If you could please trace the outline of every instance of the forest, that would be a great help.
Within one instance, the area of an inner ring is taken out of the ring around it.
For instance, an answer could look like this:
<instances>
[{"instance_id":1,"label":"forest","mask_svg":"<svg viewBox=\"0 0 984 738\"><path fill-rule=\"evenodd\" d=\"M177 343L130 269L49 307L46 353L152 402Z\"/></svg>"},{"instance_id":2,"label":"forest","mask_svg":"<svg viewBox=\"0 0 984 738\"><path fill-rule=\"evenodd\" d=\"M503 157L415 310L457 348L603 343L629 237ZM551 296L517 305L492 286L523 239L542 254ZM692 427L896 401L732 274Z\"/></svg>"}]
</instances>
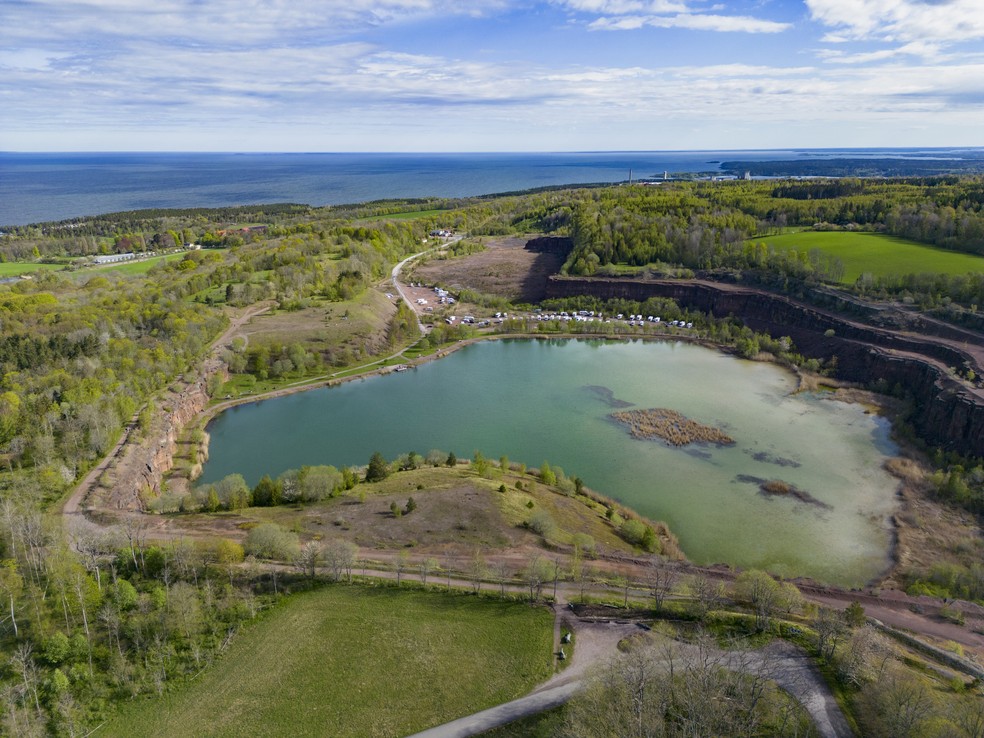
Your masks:
<instances>
[{"instance_id":1,"label":"forest","mask_svg":"<svg viewBox=\"0 0 984 738\"><path fill-rule=\"evenodd\" d=\"M12 228L0 236L1 260L64 264L64 269L36 271L0 284L0 606L0 641L8 658L0 667L0 706L7 735L77 734L115 700L137 693L163 690L168 680L197 672L271 594L235 566L245 555L237 543L153 545L138 527L102 537L80 529L66 537L56 512L60 501L128 432L140 437L159 408L154 398L201 363L230 320L226 310L263 303L282 313L355 300L386 278L395 262L420 250L433 227L452 228L474 235L546 233L571 237L574 246L561 271L570 275L736 275L777 284L836 282L843 266L820 252L779 251L746 242L750 237L808 228L874 231L984 257L984 177L707 182L670 182L653 186L562 188L484 198L390 202L323 208L291 204L210 210L148 210ZM984 305L984 271L968 275L903 274L864 278L846 289L868 296L906 298L945 308L939 315L959 322ZM231 373L279 380L352 364L355 355L287 338L230 352L222 357ZM980 513L984 482L979 461L941 458L935 482L941 496ZM304 469L288 480L306 498L319 499L354 484L351 470ZM177 254L138 276L92 268L92 255L151 251ZM764 346L782 354L782 341L755 336L732 320L718 324L720 335L753 355ZM416 339L414 314L402 305L387 319L385 349ZM233 508L241 502L242 484L202 490L204 508ZM945 590L981 598L979 582L961 570ZM439 327L428 340L433 346L465 336L463 329ZM672 314L673 306L655 305L646 308ZM267 500L282 498L285 481Z\"/></svg>"}]
</instances>

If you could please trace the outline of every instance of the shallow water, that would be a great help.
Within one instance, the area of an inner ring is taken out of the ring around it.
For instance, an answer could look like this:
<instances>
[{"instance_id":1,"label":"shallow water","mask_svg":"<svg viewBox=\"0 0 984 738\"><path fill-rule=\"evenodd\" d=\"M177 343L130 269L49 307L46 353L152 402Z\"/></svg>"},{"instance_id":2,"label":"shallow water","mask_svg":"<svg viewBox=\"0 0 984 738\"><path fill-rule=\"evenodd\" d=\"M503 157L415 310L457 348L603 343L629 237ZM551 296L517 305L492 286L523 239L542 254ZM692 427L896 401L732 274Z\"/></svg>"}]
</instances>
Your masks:
<instances>
[{"instance_id":1,"label":"shallow water","mask_svg":"<svg viewBox=\"0 0 984 738\"><path fill-rule=\"evenodd\" d=\"M895 482L881 466L895 451L886 421L860 407L808 393L792 394L796 378L776 366L740 360L700 346L677 342L614 342L573 340L481 342L407 372L373 377L235 408L222 414L210 427L210 458L200 482L209 482L238 471L253 485L261 476L308 464L363 465L376 449L389 459L410 451L451 450L460 458L471 457L476 449L496 460L501 454L533 467L546 460L593 488L671 526L691 561L764 568L788 576L802 575L845 586L861 585L888 567L890 536L887 518L894 509ZM699 422L725 429L736 445L672 448L659 441L635 439L608 414L627 402L636 408L668 407ZM804 498L763 496L755 479L781 479L806 494Z\"/></svg>"}]
</instances>

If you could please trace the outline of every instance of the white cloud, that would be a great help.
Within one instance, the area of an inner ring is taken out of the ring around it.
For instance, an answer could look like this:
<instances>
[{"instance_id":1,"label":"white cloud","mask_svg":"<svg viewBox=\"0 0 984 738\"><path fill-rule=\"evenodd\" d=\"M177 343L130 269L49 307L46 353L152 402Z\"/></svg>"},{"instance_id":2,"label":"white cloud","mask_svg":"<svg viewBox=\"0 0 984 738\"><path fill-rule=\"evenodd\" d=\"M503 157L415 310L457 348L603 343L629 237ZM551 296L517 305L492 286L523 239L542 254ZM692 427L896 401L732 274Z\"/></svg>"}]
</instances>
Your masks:
<instances>
[{"instance_id":1,"label":"white cloud","mask_svg":"<svg viewBox=\"0 0 984 738\"><path fill-rule=\"evenodd\" d=\"M919 40L947 43L984 39L984 3L979 0L805 0L812 18L834 30L825 37L826 42L836 43L851 40L879 40L904 43Z\"/></svg>"},{"instance_id":2,"label":"white cloud","mask_svg":"<svg viewBox=\"0 0 984 738\"><path fill-rule=\"evenodd\" d=\"M357 0L318 2L311 0L153 0L21 0L0 3L0 38L9 47L11 40L22 39L26 45L30 39L72 39L72 43L85 44L87 38L116 37L123 40L140 38L167 39L176 43L236 45L271 43L295 43L313 39L335 39L354 29L438 15L474 15L503 6L504 0L471 0L463 3L450 0Z\"/></svg>"},{"instance_id":3,"label":"white cloud","mask_svg":"<svg viewBox=\"0 0 984 738\"><path fill-rule=\"evenodd\" d=\"M707 4L699 0L695 2L680 2L672 0L553 0L554 3L575 12L599 16L588 24L589 29L615 31L640 29L645 27L676 28L691 30L726 32L771 33L780 32L789 28L790 24L752 17L735 15L723 15L717 12L726 9L721 5L714 5L709 8L695 7Z\"/></svg>"},{"instance_id":4,"label":"white cloud","mask_svg":"<svg viewBox=\"0 0 984 738\"><path fill-rule=\"evenodd\" d=\"M838 49L821 49L816 52L819 57L827 62L839 64L862 64L885 61L907 56L920 58L941 60L943 55L939 44L919 41L910 43L894 48L877 50L868 52L848 53Z\"/></svg>"},{"instance_id":5,"label":"white cloud","mask_svg":"<svg viewBox=\"0 0 984 738\"><path fill-rule=\"evenodd\" d=\"M722 32L777 33L790 29L790 24L744 16L728 16L724 15L683 13L675 15L640 15L611 18L607 17L600 18L592 22L589 27L595 30L632 30L647 26L662 28L679 28L693 30Z\"/></svg>"},{"instance_id":6,"label":"white cloud","mask_svg":"<svg viewBox=\"0 0 984 738\"><path fill-rule=\"evenodd\" d=\"M559 0L558 4L575 11L605 15L676 13L690 12L687 3L683 2L651 0L647 2L640 0Z\"/></svg>"}]
</instances>

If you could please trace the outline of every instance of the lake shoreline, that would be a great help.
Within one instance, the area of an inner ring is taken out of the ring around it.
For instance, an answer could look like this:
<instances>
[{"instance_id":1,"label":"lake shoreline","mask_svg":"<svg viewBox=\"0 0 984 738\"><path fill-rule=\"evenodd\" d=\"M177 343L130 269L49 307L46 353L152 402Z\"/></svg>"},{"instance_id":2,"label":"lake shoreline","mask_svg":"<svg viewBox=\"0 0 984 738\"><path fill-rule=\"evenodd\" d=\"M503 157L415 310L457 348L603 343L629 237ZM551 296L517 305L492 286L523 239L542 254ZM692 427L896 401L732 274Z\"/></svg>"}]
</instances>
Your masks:
<instances>
[{"instance_id":1,"label":"lake shoreline","mask_svg":"<svg viewBox=\"0 0 984 738\"><path fill-rule=\"evenodd\" d=\"M689 337L671 336L627 336L593 335L577 333L567 333L565 334L498 334L486 336L481 336L458 342L444 347L430 355L419 358L405 364L408 369L422 366L438 358L445 358L467 346L481 342L506 340L507 341L528 342L534 339L541 340L545 339L549 342L558 344L558 350L562 350L561 345L580 338L586 343L595 344L600 350L603 346L599 339L604 339L608 343L614 342L618 344L660 344L701 346L710 350L715 354L723 356L734 355L729 351L721 351L722 347L708 341ZM872 522L868 524L880 529L882 533L878 535L878 540L884 539L884 551L876 557L874 550L864 555L869 563L863 567L864 576L853 581L852 586L858 586L866 582L876 582L884 578L894 567L896 559L892 553L892 539L894 535L891 529L895 515L899 512L897 505L896 483L894 479L888 480L888 475L881 471L881 464L880 460L877 467L871 467L872 470L878 468L879 470L875 476L870 478L870 482L866 482L869 490L868 494L875 506L870 514L878 516L869 518ZM820 399L835 399L846 404L858 405L857 401L848 403L849 398L842 393L850 390L844 390L844 383L831 381L824 378L810 378L797 371L795 367L776 367L779 372L775 375L768 373L763 375L758 373L765 370L755 370L751 368L751 364L759 364L774 363L762 361L768 357L764 355L759 357L757 362L743 362L748 368L741 370L739 375L748 378L741 383L762 381L754 377L776 376L775 380L769 384L770 388L769 393L778 392L777 397L793 397L801 392L807 392L812 396L804 400L818 408L822 406L814 404ZM737 554L737 559L723 555L719 550L723 547L719 544L712 544L709 549L702 541L711 529L703 524L698 533L689 533L681 527L688 524L693 532L693 517L698 512L692 509L679 520L668 519L668 521L673 529L680 529L685 541L695 546L698 552L705 551L696 559L709 564L716 561L726 561L747 560L746 566L772 566L772 564L766 564L765 561L772 561L780 568L776 571L786 571L788 576L797 576L800 572L809 571L810 567L803 568L794 562L803 558L802 552L794 557L786 567L781 564L785 560L780 552L784 544L778 544L779 548L772 547L767 550L763 548L762 555L754 555L750 560L746 554ZM654 505L656 510L666 509L668 514L672 516L676 514L670 511L678 508L679 503L672 500L678 500L682 489L680 478L680 474L687 474L684 470L689 462L682 462L686 466L678 466L674 463L675 472L664 481L645 487L653 491L645 493L649 495L657 495L657 497L649 497L652 503L646 502L639 508L639 501L632 495L626 496L626 490L621 489L625 484L616 485L617 489L609 489L604 484L594 483L595 487L604 490L604 493L617 499L628 508L634 509L648 517L663 517L663 512L656 512L648 507ZM294 394L298 392L330 386L343 386L353 379L364 379L380 375L392 373L396 370L395 366L373 368L353 375L342 377L333 377L325 381L310 382L300 386L284 388L262 395L241 398L229 403L220 403L212 407L198 423L208 423L207 427L211 435L214 427L212 423L228 406L257 405L263 400ZM566 452L554 451L549 446L544 448L536 444L528 447L525 442L513 443L511 448L501 449L499 447L482 440L476 440L470 433L463 437L472 438L465 444L475 444L475 448L480 448L489 452L502 453L507 453L512 456L521 454L516 447L529 448L532 458L527 460L535 463L543 453L554 463L555 459L554 454L558 455L558 460L564 467L571 466L572 471L580 471L575 460L568 455L565 461ZM801 473L795 471L796 465L789 464L790 468L785 470L780 476L799 485L801 488L812 489L818 493L824 489L830 490L829 494L835 490L837 491L829 501L841 500L841 503L834 503L846 514L848 510L843 499L844 491L849 488L849 482L845 480L831 483L825 482L821 485L814 488L810 478L815 475L815 471L808 471L810 466ZM696 386L708 387L716 380L712 379L720 369L714 369L715 364L706 364L706 360L701 360L700 364L695 364L695 368L699 365L707 367L701 374L691 376L688 370L684 370L684 375L680 374L682 367L691 365L692 360L682 358L690 354L685 353L673 362L683 361L683 364L675 363L666 366L666 371L673 372L672 376L680 377L685 375L692 383ZM758 428L762 422L769 423L768 416L763 420L759 418L759 413L753 415L740 417L749 417L753 422L753 426L748 426L743 444L743 453L748 456L753 456L753 451L767 450L768 446L763 444L773 443L777 442L771 432L761 436L758 431L752 431L751 428ZM516 382L516 375L507 370L503 374L501 369L489 368L480 375L471 374L480 366L484 366L485 362L480 361L476 362L476 358L472 357L466 360L469 374L472 381L480 383L484 386L495 386L500 382ZM708 499L713 499L722 497L729 498L735 495L743 499L746 493L739 487L729 487L727 483L728 477L717 478L725 471L713 472L701 462L703 471L699 472L700 476L708 473L712 475L701 484L708 485L707 489L713 491ZM293 415L308 404L304 401L300 401L300 405L295 399L290 407L289 413L296 418L296 422L304 423L317 422L318 424L311 426L310 433L315 434L320 433L324 438L325 428L331 428L333 423L349 423L344 416L336 416L336 410L326 410L333 419L326 425L321 425L319 421L313 421L317 417L324 417L324 413L319 414L312 412L308 420L303 419L308 415L300 416ZM245 433L246 437L262 435L262 431L257 433L255 421L251 422L244 417L241 422L235 422L230 425L224 424L222 430L214 429L220 434L211 439L222 438L224 444L228 442L230 429L237 428L233 449L239 447L241 454L244 447L239 446L242 442L238 434ZM394 453L399 441L394 442L394 437L398 436L398 428L408 423L412 425L414 421L404 415L401 420L395 423L384 421L390 428L383 438L379 439L378 446L387 454ZM218 466L213 467L211 472L206 469L205 478L213 482L226 473L232 473L237 470L237 464L234 459L228 456L229 446L223 445L222 459L218 461ZM832 574L825 576L814 575L816 581L838 581L843 584L851 581L851 577L841 574L833 573L841 565L853 566L850 562L857 554L846 555L845 561L841 564L837 564L838 558L830 559L829 564L821 565L820 570L827 568L831 569ZM358 466L361 452L353 446L354 440L343 444L347 451L336 450L333 463ZM638 382L638 387L643 388L652 386L647 378L649 370L641 370L647 373L640 374L631 368L634 364L624 364L620 362L617 366L623 366L620 375L628 378L638 377L631 382ZM242 473L251 479L263 473L262 468L264 464L263 456L258 456L253 452L248 452L255 461L240 469ZM865 415L869 414L874 405L880 404L874 399L866 395L862 397L850 398L852 400L864 400L865 407L847 411L850 417L859 419ZM823 524L826 529L841 530L842 532L832 534L843 540L848 540L853 534L848 532L854 528L855 523L846 521L847 527L839 529L836 517ZM278 464L288 467L297 467L304 464L321 462L305 461L303 456L295 456L271 462L271 469ZM704 420L713 422L715 417L714 404L715 400L708 398L704 400L705 408L703 412L698 411L694 417L701 418L702 414ZM273 418L277 416L278 412L267 409L261 413L261 416L249 416L256 418L263 416L262 427L268 428L268 432L273 432L278 436L287 431L282 430L278 433L274 430L275 426L267 425ZM346 398L363 397L359 395L354 395L348 390L339 400L332 401L331 407L352 407L351 403L353 400L340 400ZM554 370L547 368L551 365L549 361L541 364L540 360L528 370L534 372L533 376L547 376L541 373ZM771 512L762 512L769 517L760 517L761 525L768 527L774 525L786 525L777 521L771 522L774 514L779 512L779 508ZM751 460L739 461L743 456L736 457L732 456L721 459L730 458L731 460L725 462L727 469L736 463L746 468ZM432 436L432 440L419 440L418 443L436 445L443 448L449 441L445 440L439 440L436 436ZM895 445L882 446L879 455L884 460L885 455L892 456L895 452ZM448 418L451 411L445 402L441 409L435 411L439 417ZM677 355L668 345L668 349L659 349L653 356L663 355L667 357ZM822 389L831 391L821 393L819 398L808 391L816 389L817 383L822 383ZM844 411L836 411L832 410L822 412L822 417L832 418ZM624 356L649 356L648 349L643 349L640 345L639 350L645 353L637 354L631 352ZM635 402L642 403L648 402L644 394L632 398ZM502 349L506 351L510 351L515 360L520 356L527 356L527 353L518 354L514 353L517 349ZM752 472L764 476L775 476L775 470L770 474L765 468L759 472ZM748 402L754 404L747 390L736 390L743 393ZM709 523L710 527L721 526L721 520L716 520L717 516L711 516L716 522ZM884 440L887 444L887 429L883 423L880 435L885 436ZM781 509L783 518L791 514L784 504ZM377 402L387 407L393 400L387 400L381 399ZM751 512L754 508L743 508L745 516L756 514ZM773 455L777 452L782 455L783 445L781 441ZM640 447L637 451L628 451L633 457L643 452ZM557 434L557 430L551 431L542 428L540 432ZM540 354L547 348L534 350L536 354L528 354L531 356ZM412 408L405 411L415 413L414 417L417 417L418 410ZM882 480L877 482L877 487L869 486L876 478ZM655 380L659 384L663 383L658 377L658 373L653 375ZM640 469L635 469L637 462L633 461L633 473L638 473ZM602 465L597 473L602 475L606 466ZM595 440L582 439L582 442L586 441L596 446ZM366 430L359 431L359 437L365 437ZM825 528L815 529L815 535L826 535L818 532ZM337 406L333 404L342 401L348 405ZM739 548L751 550L752 545L746 545ZM453 403L459 402L452 397L447 401ZM780 374L785 375L786 379L782 380L778 378ZM686 405L678 407L686 413ZM735 504L745 505L737 498ZM686 539L694 535L698 536L690 541ZM374 428L380 429L383 427L375 423ZM811 464L814 469L817 463L815 459ZM880 492L876 493L875 489L883 489L884 493ZM443 381L448 381L442 370ZM652 392L650 389L643 389L644 393ZM258 448L268 449L270 447L262 445ZM672 391L678 394L682 390L678 389ZM787 407L784 403L784 407L795 409L795 405ZM580 353L574 355L587 356L588 354ZM362 399L354 400L361 405ZM266 450L256 453L267 454ZM763 562L758 564L753 563L757 560ZM508 386L514 385L503 385L503 390ZM729 423L735 423L734 417ZM686 523L686 519L690 519L691 523ZM862 569L853 569L860 573ZM428 417L428 410L423 417ZM783 534L783 538L788 537L788 534ZM875 537L868 539L875 542ZM621 352L628 349L617 349ZM664 499L663 495L671 495ZM593 410L588 414L593 416ZM805 514L801 512L795 514L800 515ZM696 452L688 455L695 456ZM700 375L704 379L697 379ZM454 449L454 442L450 440ZM718 462L711 466L718 466ZM172 491L175 487L169 486ZM826 576L834 577L832 580ZM706 370L709 374L702 373ZM705 405L709 401L711 405ZM252 426L254 430L248 430ZM870 497L873 493L876 497ZM684 543L685 549L688 543ZM850 572L849 568L844 572ZM868 571L872 571L869 577ZM769 454L758 454L764 456ZM755 461L762 461L760 458ZM871 547L866 545L866 549ZM713 552L718 549L718 553ZM768 552L773 549L773 553ZM582 367L581 372L585 371ZM884 486L888 483L889 487ZM760 426L764 428L769 426ZM521 372L519 376L523 376ZM642 463L640 459L638 463ZM664 459L663 463L667 463Z\"/></svg>"}]
</instances>

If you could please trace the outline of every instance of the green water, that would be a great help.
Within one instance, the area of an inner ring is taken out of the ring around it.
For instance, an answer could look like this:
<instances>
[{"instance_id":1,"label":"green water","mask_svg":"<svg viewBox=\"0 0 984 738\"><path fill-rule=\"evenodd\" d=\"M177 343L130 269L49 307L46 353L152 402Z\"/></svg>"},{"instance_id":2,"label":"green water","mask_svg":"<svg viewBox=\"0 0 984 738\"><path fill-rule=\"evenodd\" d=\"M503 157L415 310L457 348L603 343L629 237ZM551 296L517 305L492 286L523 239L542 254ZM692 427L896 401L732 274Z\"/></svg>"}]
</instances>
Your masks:
<instances>
[{"instance_id":1,"label":"green water","mask_svg":"<svg viewBox=\"0 0 984 738\"><path fill-rule=\"evenodd\" d=\"M794 377L773 365L749 362L686 343L511 340L479 343L407 372L373 377L231 409L210 425L210 457L200 482L209 482L238 471L253 485L261 476L308 464L362 465L376 449L391 459L408 451L451 450L461 459L477 451L538 467L544 460L584 479L587 485L671 526L691 561L763 568L788 576L803 575L846 586L862 585L889 565L890 534L887 519L894 509L895 481L881 468L884 460L895 453L885 420L865 412L864 408L806 393L793 395ZM696 421L722 428L737 441L733 447L671 448L658 441L635 439L609 417L613 398L638 408L669 407ZM784 480L813 497L815 502L764 496L751 478Z\"/></svg>"}]
</instances>

